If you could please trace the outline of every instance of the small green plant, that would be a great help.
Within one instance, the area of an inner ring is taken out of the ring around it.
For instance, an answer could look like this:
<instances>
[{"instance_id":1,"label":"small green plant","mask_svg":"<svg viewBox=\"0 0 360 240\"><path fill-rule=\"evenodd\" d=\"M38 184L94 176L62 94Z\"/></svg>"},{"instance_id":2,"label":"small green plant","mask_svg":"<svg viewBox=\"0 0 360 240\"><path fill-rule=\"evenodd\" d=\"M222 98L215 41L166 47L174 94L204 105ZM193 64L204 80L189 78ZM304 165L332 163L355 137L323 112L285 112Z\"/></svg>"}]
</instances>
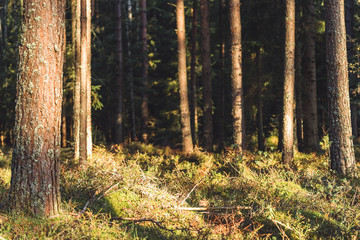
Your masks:
<instances>
[{"instance_id":1,"label":"small green plant","mask_svg":"<svg viewBox=\"0 0 360 240\"><path fill-rule=\"evenodd\" d=\"M328 156L330 156L330 148L332 143L329 138L329 135L327 134L323 136L321 141L320 142L320 146L323 151L325 151L325 154Z\"/></svg>"}]
</instances>

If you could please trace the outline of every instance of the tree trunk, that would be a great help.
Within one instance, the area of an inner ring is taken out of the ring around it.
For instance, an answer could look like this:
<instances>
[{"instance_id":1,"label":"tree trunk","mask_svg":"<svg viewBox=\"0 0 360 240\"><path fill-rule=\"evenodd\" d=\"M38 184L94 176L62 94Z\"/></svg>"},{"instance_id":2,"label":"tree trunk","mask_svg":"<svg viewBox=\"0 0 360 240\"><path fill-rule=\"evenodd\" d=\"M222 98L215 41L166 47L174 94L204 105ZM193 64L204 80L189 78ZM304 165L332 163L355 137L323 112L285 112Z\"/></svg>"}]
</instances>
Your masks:
<instances>
[{"instance_id":1,"label":"tree trunk","mask_svg":"<svg viewBox=\"0 0 360 240\"><path fill-rule=\"evenodd\" d=\"M258 150L260 151L264 151L265 149L265 140L263 126L263 84L264 86L263 77L263 60L262 58L263 50L260 46L257 53L257 68L259 76L258 77L258 102L257 106L258 110L257 115L257 121L258 141Z\"/></svg>"},{"instance_id":2,"label":"tree trunk","mask_svg":"<svg viewBox=\"0 0 360 240\"><path fill-rule=\"evenodd\" d=\"M220 39L219 49L220 57L219 55L220 68L219 79L220 83L219 96L219 107L218 111L219 123L219 130L218 128L219 136L219 141L218 139L219 146L219 150L223 149L225 145L225 83L226 76L225 73L225 35L226 31L224 31L224 26L226 25L225 16L226 5L225 0L221 0L220 2L219 0L219 41Z\"/></svg>"},{"instance_id":3,"label":"tree trunk","mask_svg":"<svg viewBox=\"0 0 360 240\"><path fill-rule=\"evenodd\" d=\"M328 111L329 117L329 138L332 143L330 149L331 165L331 169L335 171L340 175L346 176L350 176L354 175L356 170L351 125L349 91L348 70L346 46L346 38L344 12L344 1L336 0L325 0L326 22L326 44L327 62L328 84L328 99L329 107Z\"/></svg>"},{"instance_id":4,"label":"tree trunk","mask_svg":"<svg viewBox=\"0 0 360 240\"><path fill-rule=\"evenodd\" d=\"M22 213L39 216L53 216L59 212L60 202L59 176L60 164L60 136L62 93L62 77L65 43L65 0L44 0L40 2L33 0L24 0L23 31L21 39L19 67L17 86L16 114L15 127L15 144L13 152L11 185L8 204L11 209Z\"/></svg>"},{"instance_id":5,"label":"tree trunk","mask_svg":"<svg viewBox=\"0 0 360 240\"><path fill-rule=\"evenodd\" d=\"M123 59L122 36L122 19L121 4L121 0L118 0L116 6L117 21L116 28L116 41L117 39L116 48L116 55L117 67L116 72L117 96L118 102L117 100L116 119L116 143L118 144L123 142L123 137L124 139L123 132L123 78L124 74L123 63Z\"/></svg>"},{"instance_id":6,"label":"tree trunk","mask_svg":"<svg viewBox=\"0 0 360 240\"><path fill-rule=\"evenodd\" d=\"M244 122L243 115L243 97L242 74L242 58L241 35L241 29L240 6L240 1L236 0L230 0L230 17L231 39L231 48L232 70L231 76L232 82L232 105L233 125L233 129L234 143L237 149L242 153L244 145L243 138L244 140L243 131Z\"/></svg>"},{"instance_id":7,"label":"tree trunk","mask_svg":"<svg viewBox=\"0 0 360 240\"><path fill-rule=\"evenodd\" d=\"M67 144L66 139L67 141L67 133L66 128L67 130L66 113L66 96L63 96L62 107L62 112L61 129L61 145L64 149L65 148Z\"/></svg>"},{"instance_id":8,"label":"tree trunk","mask_svg":"<svg viewBox=\"0 0 360 240\"><path fill-rule=\"evenodd\" d=\"M86 35L86 41L84 41L86 50L86 92L86 145L86 151L87 159L91 159L92 157L92 133L91 104L91 69L91 0L86 0L86 33L84 36Z\"/></svg>"},{"instance_id":9,"label":"tree trunk","mask_svg":"<svg viewBox=\"0 0 360 240\"><path fill-rule=\"evenodd\" d=\"M147 44L147 25L146 0L140 0L140 5L141 27L141 35L142 47L141 51L142 59L142 92L141 115L141 138L143 142L147 142L148 140L148 123L149 119L148 98L148 67Z\"/></svg>"},{"instance_id":10,"label":"tree trunk","mask_svg":"<svg viewBox=\"0 0 360 240\"><path fill-rule=\"evenodd\" d=\"M187 86L186 58L186 46L185 25L184 2L183 0L176 0L176 11L177 27L178 49L178 68L179 82L180 104L181 121L182 137L183 149L184 153L191 153L193 150L193 145L191 133L190 116L188 97Z\"/></svg>"},{"instance_id":11,"label":"tree trunk","mask_svg":"<svg viewBox=\"0 0 360 240\"><path fill-rule=\"evenodd\" d=\"M83 162L92 157L92 145L91 122L91 28L91 0L81 0L81 22L80 61L80 162Z\"/></svg>"},{"instance_id":12,"label":"tree trunk","mask_svg":"<svg viewBox=\"0 0 360 240\"><path fill-rule=\"evenodd\" d=\"M131 29L133 17L132 14L132 5L131 0L127 0L127 9L128 15L127 13L126 28L126 35L127 41L128 57L129 61L128 66L128 72L127 77L129 82L130 100L130 105L131 111L130 109L131 119L131 139L136 142L136 123L135 110L134 89L133 67L132 62L132 50L131 41L132 33Z\"/></svg>"},{"instance_id":13,"label":"tree trunk","mask_svg":"<svg viewBox=\"0 0 360 240\"><path fill-rule=\"evenodd\" d=\"M81 71L80 67L81 49L81 30L80 26L81 26L80 20L81 10L81 0L71 0L71 11L72 17L71 21L72 27L72 36L73 58L73 62L75 70L74 88L73 107L73 129L74 151L74 157L75 161L79 161L80 157L80 87Z\"/></svg>"},{"instance_id":14,"label":"tree trunk","mask_svg":"<svg viewBox=\"0 0 360 240\"><path fill-rule=\"evenodd\" d=\"M285 60L284 83L283 112L283 156L282 154L283 162L287 165L291 165L293 158L294 132L294 95L295 73L295 10L295 0L286 0L285 17Z\"/></svg>"},{"instance_id":15,"label":"tree trunk","mask_svg":"<svg viewBox=\"0 0 360 240\"><path fill-rule=\"evenodd\" d=\"M205 149L208 151L213 151L213 131L212 102L212 89L211 66L210 43L209 11L209 0L200 0L201 24L201 45L202 67L203 95L204 109L203 125L203 129L205 141Z\"/></svg>"},{"instance_id":16,"label":"tree trunk","mask_svg":"<svg viewBox=\"0 0 360 240\"><path fill-rule=\"evenodd\" d=\"M305 26L305 48L303 64L304 86L304 97L303 101L304 105L304 150L308 152L316 152L319 147L318 117L317 110L316 68L316 59L315 55L316 51L315 46L316 29L315 24L315 10L313 0L307 0L303 2L303 15Z\"/></svg>"},{"instance_id":17,"label":"tree trunk","mask_svg":"<svg viewBox=\"0 0 360 240\"><path fill-rule=\"evenodd\" d=\"M300 44L296 42L295 65L295 83L296 89L295 87L296 93L296 131L297 137L298 151L302 151L303 149L303 103L302 92L303 94L302 87L303 81L302 77L301 62L301 51Z\"/></svg>"},{"instance_id":18,"label":"tree trunk","mask_svg":"<svg viewBox=\"0 0 360 240\"><path fill-rule=\"evenodd\" d=\"M354 64L355 62L354 55L354 43L355 39L354 26L354 0L345 0L345 20L347 39L347 47L348 59L349 65ZM357 103L350 103L351 105L351 115L352 133L355 139L358 139L359 135L358 131L358 127L357 118L358 120L357 111ZM354 73L354 69L350 66L349 67L349 80L351 84L349 85L353 85L356 81L356 74Z\"/></svg>"},{"instance_id":19,"label":"tree trunk","mask_svg":"<svg viewBox=\"0 0 360 240\"><path fill-rule=\"evenodd\" d=\"M191 49L191 68L190 79L191 77L190 84L190 115L191 129L193 144L197 144L197 134L198 130L197 113L196 91L197 87L196 86L196 62L197 40L197 30L198 4L198 0L193 0L193 6L192 27Z\"/></svg>"}]
</instances>

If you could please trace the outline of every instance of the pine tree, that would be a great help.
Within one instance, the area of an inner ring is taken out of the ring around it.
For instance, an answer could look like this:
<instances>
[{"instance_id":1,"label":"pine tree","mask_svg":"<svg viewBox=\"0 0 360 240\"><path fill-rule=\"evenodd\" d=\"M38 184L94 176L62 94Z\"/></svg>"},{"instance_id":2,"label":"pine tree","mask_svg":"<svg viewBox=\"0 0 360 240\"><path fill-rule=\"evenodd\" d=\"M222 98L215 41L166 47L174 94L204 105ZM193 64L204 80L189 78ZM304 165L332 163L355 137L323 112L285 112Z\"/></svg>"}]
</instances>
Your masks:
<instances>
[{"instance_id":1,"label":"pine tree","mask_svg":"<svg viewBox=\"0 0 360 240\"><path fill-rule=\"evenodd\" d=\"M8 204L10 208L18 212L39 216L53 216L59 212L60 202L59 176L60 170L60 133L62 98L62 76L64 57L65 37L65 0L44 0L40 1L30 0L24 0L24 9L21 42L19 52L19 67L17 85L17 90L15 132L15 144L13 152L11 185Z\"/></svg>"}]
</instances>

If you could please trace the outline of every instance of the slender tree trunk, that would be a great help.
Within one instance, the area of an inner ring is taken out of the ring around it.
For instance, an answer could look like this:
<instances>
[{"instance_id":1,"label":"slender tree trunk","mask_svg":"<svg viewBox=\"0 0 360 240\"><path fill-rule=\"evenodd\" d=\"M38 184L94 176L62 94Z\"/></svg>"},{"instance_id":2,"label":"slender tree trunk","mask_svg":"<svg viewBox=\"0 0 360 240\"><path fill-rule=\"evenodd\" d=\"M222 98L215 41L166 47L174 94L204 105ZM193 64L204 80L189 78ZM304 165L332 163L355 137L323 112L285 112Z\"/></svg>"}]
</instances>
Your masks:
<instances>
[{"instance_id":1,"label":"slender tree trunk","mask_svg":"<svg viewBox=\"0 0 360 240\"><path fill-rule=\"evenodd\" d=\"M136 139L136 123L135 110L134 89L133 67L132 62L132 50L131 41L132 33L131 29L133 17L132 14L132 5L131 0L127 0L127 9L128 15L127 13L126 28L127 45L128 51L128 57L129 61L128 66L128 72L127 77L129 82L130 100L130 105L131 111L130 109L131 119L131 138L134 142Z\"/></svg>"},{"instance_id":2,"label":"slender tree trunk","mask_svg":"<svg viewBox=\"0 0 360 240\"><path fill-rule=\"evenodd\" d=\"M355 1L353 0L345 0L345 21L347 37L347 47L348 59L349 65L353 64L355 63L354 58L354 42L355 38L354 27L354 5ZM351 105L351 115L352 133L355 139L358 139L359 136L357 118L358 120L357 111L358 108L356 103L350 103ZM351 66L349 66L349 80L351 82L356 82L356 74L354 73L354 69L351 69Z\"/></svg>"},{"instance_id":3,"label":"slender tree trunk","mask_svg":"<svg viewBox=\"0 0 360 240\"><path fill-rule=\"evenodd\" d=\"M239 151L242 152L244 147L243 136L243 97L242 74L242 58L241 35L241 28L240 5L240 1L236 0L230 0L230 17L231 39L231 45L232 71L231 75L232 81L232 104L233 126L234 143Z\"/></svg>"},{"instance_id":4,"label":"slender tree trunk","mask_svg":"<svg viewBox=\"0 0 360 240\"><path fill-rule=\"evenodd\" d=\"M220 79L219 109L218 113L219 115L219 130L218 128L219 136L219 150L223 150L225 143L225 81L226 78L225 73L225 35L224 26L226 25L225 16L225 12L226 8L225 3L226 5L225 0L221 0L220 2L219 0L219 37L220 41L219 48L220 55L219 59L220 63L220 73L219 75Z\"/></svg>"},{"instance_id":5,"label":"slender tree trunk","mask_svg":"<svg viewBox=\"0 0 360 240\"><path fill-rule=\"evenodd\" d=\"M258 109L257 116L258 144L258 150L260 151L264 151L265 149L265 140L263 126L263 84L264 86L263 79L263 64L262 55L263 50L260 46L257 53L257 67L259 76L258 77L258 90L259 88L258 95Z\"/></svg>"},{"instance_id":6,"label":"slender tree trunk","mask_svg":"<svg viewBox=\"0 0 360 240\"><path fill-rule=\"evenodd\" d=\"M283 160L286 165L291 164L293 159L294 131L294 95L295 73L295 10L295 0L286 0L285 21L285 60L284 83L283 112L283 129L282 127L283 135Z\"/></svg>"},{"instance_id":7,"label":"slender tree trunk","mask_svg":"<svg viewBox=\"0 0 360 240\"><path fill-rule=\"evenodd\" d=\"M62 77L65 43L65 0L44 0L40 2L33 0L25 0L21 39L19 67L17 86L17 93L15 125L15 144L13 152L11 185L8 204L11 209L22 213L40 216L53 216L59 212L60 202L59 174L60 166L60 136L62 93Z\"/></svg>"},{"instance_id":8,"label":"slender tree trunk","mask_svg":"<svg viewBox=\"0 0 360 240\"><path fill-rule=\"evenodd\" d=\"M81 10L81 0L71 0L71 10L72 18L71 22L72 26L72 37L73 57L75 72L74 86L73 115L73 128L74 150L74 157L75 161L79 161L80 155L80 87L81 71L80 67L81 45L81 30L80 26L81 26L80 20Z\"/></svg>"},{"instance_id":9,"label":"slender tree trunk","mask_svg":"<svg viewBox=\"0 0 360 240\"><path fill-rule=\"evenodd\" d=\"M91 25L91 0L81 0L81 44L80 67L80 109L80 162L83 162L92 157L92 145L91 122L91 33L90 29Z\"/></svg>"},{"instance_id":10,"label":"slender tree trunk","mask_svg":"<svg viewBox=\"0 0 360 240\"><path fill-rule=\"evenodd\" d=\"M147 25L146 0L140 0L140 5L141 27L141 35L142 47L141 51L142 57L142 92L141 115L141 138L143 142L147 142L148 140L148 129L149 113L148 100L149 102L148 95L148 67L147 44Z\"/></svg>"},{"instance_id":11,"label":"slender tree trunk","mask_svg":"<svg viewBox=\"0 0 360 240\"><path fill-rule=\"evenodd\" d=\"M295 70L296 101L296 130L298 147L298 151L302 151L303 149L303 110L302 105L303 107L302 94L302 86L303 82L302 81L301 58L301 51L300 44L296 43L295 63L295 67L296 71Z\"/></svg>"},{"instance_id":12,"label":"slender tree trunk","mask_svg":"<svg viewBox=\"0 0 360 240\"><path fill-rule=\"evenodd\" d=\"M123 78L124 74L123 63L123 58L122 35L122 19L121 4L121 0L118 0L116 6L117 21L116 28L116 38L117 42L116 47L116 53L117 69L116 73L117 95L118 103L116 112L116 143L122 143L124 138L123 133Z\"/></svg>"},{"instance_id":13,"label":"slender tree trunk","mask_svg":"<svg viewBox=\"0 0 360 240\"><path fill-rule=\"evenodd\" d=\"M62 113L61 130L61 146L65 148L67 144L66 142L67 138L67 133L66 128L67 130L66 113L66 96L63 96L62 107Z\"/></svg>"},{"instance_id":14,"label":"slender tree trunk","mask_svg":"<svg viewBox=\"0 0 360 240\"><path fill-rule=\"evenodd\" d=\"M190 86L190 114L191 130L193 143L196 144L197 142L198 123L197 120L197 112L196 91L197 88L196 83L196 66L197 38L197 29L198 7L198 0L193 0L193 6L192 27L191 49L191 70L190 77L191 75Z\"/></svg>"},{"instance_id":15,"label":"slender tree trunk","mask_svg":"<svg viewBox=\"0 0 360 240\"><path fill-rule=\"evenodd\" d=\"M212 89L211 66L210 43L209 11L209 0L200 0L201 26L201 45L202 67L203 95L204 108L203 127L205 142L205 149L208 151L213 151L213 125L212 106L213 108L212 99Z\"/></svg>"},{"instance_id":16,"label":"slender tree trunk","mask_svg":"<svg viewBox=\"0 0 360 240\"><path fill-rule=\"evenodd\" d=\"M180 103L181 123L182 133L182 137L183 149L184 153L191 153L193 150L193 145L191 133L190 116L188 96L187 85L186 59L186 46L185 25L184 2L183 0L176 0L176 11L177 27L178 49L178 67L179 83Z\"/></svg>"},{"instance_id":17,"label":"slender tree trunk","mask_svg":"<svg viewBox=\"0 0 360 240\"><path fill-rule=\"evenodd\" d=\"M315 10L313 0L305 0L303 3L303 14L305 25L305 48L303 64L304 86L304 97L303 101L304 105L304 150L308 152L316 152L319 147L318 117L317 110L316 68L316 59L315 55L316 51L315 46L316 29L315 24Z\"/></svg>"},{"instance_id":18,"label":"slender tree trunk","mask_svg":"<svg viewBox=\"0 0 360 240\"><path fill-rule=\"evenodd\" d=\"M346 48L346 39L344 9L344 1L338 0L325 0L326 22L326 45L327 61L328 83L328 99L329 107L328 111L329 117L329 138L332 143L330 149L331 165L331 169L344 176L346 175L350 176L354 175L356 170L352 136L350 110L349 88L347 55Z\"/></svg>"}]
</instances>

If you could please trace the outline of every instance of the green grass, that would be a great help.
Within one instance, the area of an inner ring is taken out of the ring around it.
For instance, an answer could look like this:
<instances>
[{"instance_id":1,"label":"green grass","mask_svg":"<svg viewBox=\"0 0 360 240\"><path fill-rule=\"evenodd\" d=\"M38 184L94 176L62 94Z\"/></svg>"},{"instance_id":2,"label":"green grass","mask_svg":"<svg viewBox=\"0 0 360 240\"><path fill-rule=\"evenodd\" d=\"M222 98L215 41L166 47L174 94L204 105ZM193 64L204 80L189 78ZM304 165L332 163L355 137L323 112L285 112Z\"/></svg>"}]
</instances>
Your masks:
<instances>
[{"instance_id":1,"label":"green grass","mask_svg":"<svg viewBox=\"0 0 360 240\"><path fill-rule=\"evenodd\" d=\"M297 239L360 239L360 179L340 179L328 172L328 155L306 154L296 153L293 165L290 170L282 166L280 152L263 152L240 155L230 149L222 154L207 154L199 152L191 155L182 155L168 148L158 148L154 146L136 143L126 146L114 146L108 150L103 147L95 147L92 160L80 167L73 162L71 149L63 149L61 176L62 213L54 219L37 219L11 215L4 212L0 213L0 236L6 239L250 239L257 238L280 239L284 238ZM0 158L0 199L4 200L9 189L11 151L5 151ZM238 208L226 211L204 213L182 210L177 207L196 207L203 204L213 207L235 206L248 208ZM90 204L82 215L77 215L90 199ZM148 221L131 222L130 219L152 220Z\"/></svg>"}]
</instances>

